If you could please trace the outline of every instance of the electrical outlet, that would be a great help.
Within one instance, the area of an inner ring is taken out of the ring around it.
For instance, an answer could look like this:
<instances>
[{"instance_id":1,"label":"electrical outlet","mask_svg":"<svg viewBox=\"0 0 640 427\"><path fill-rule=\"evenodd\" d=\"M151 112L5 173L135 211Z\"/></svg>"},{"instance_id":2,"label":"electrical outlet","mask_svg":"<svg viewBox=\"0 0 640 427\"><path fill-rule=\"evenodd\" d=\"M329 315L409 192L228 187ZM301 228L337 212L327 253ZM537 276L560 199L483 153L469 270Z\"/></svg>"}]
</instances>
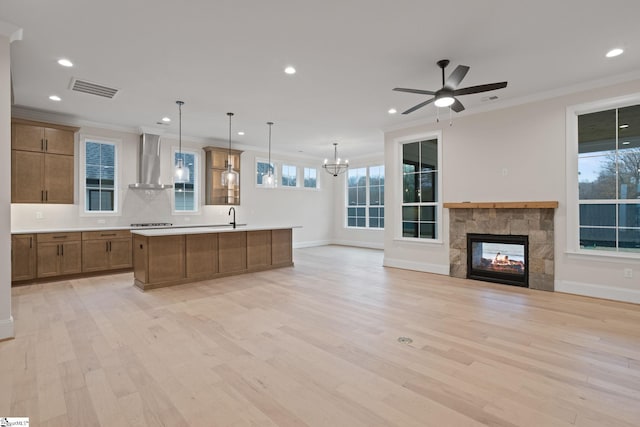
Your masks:
<instances>
[{"instance_id":1,"label":"electrical outlet","mask_svg":"<svg viewBox=\"0 0 640 427\"><path fill-rule=\"evenodd\" d=\"M633 270L630 268L625 268L624 271L624 277L627 278L632 278L633 276Z\"/></svg>"},{"instance_id":2,"label":"electrical outlet","mask_svg":"<svg viewBox=\"0 0 640 427\"><path fill-rule=\"evenodd\" d=\"M43 212L39 211L38 210L35 214L35 218L38 219L44 219L44 215Z\"/></svg>"}]
</instances>

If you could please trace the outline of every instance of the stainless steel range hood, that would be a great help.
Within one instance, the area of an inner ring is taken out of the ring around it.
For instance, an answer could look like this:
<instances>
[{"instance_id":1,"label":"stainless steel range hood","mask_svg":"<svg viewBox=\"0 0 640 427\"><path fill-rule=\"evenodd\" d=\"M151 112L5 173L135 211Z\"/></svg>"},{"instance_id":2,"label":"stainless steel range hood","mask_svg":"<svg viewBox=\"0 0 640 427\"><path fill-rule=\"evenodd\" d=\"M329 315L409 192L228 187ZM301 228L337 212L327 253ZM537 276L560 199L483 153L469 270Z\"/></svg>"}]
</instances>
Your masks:
<instances>
[{"instance_id":1,"label":"stainless steel range hood","mask_svg":"<svg viewBox=\"0 0 640 427\"><path fill-rule=\"evenodd\" d=\"M148 133L143 133L140 137L140 142L138 156L138 179L137 183L128 185L130 189L152 190L171 189L174 185L161 184L161 166L160 151L161 145L160 140L160 136Z\"/></svg>"}]
</instances>

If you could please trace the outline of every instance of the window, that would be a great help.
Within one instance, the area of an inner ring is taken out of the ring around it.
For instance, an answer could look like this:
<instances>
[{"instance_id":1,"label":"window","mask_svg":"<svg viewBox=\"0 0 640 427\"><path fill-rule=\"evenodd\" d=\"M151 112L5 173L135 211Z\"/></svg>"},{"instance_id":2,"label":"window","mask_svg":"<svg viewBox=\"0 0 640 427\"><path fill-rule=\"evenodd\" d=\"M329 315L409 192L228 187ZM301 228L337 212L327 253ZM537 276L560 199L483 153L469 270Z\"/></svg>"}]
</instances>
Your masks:
<instances>
[{"instance_id":1,"label":"window","mask_svg":"<svg viewBox=\"0 0 640 427\"><path fill-rule=\"evenodd\" d=\"M275 178L275 164L272 162L270 165L268 162L258 161L256 163L256 185L260 186L264 185L263 179L268 173L270 169Z\"/></svg>"},{"instance_id":2,"label":"window","mask_svg":"<svg viewBox=\"0 0 640 427\"><path fill-rule=\"evenodd\" d=\"M304 187L307 188L317 188L317 170L316 168L312 168L304 167Z\"/></svg>"},{"instance_id":3,"label":"window","mask_svg":"<svg viewBox=\"0 0 640 427\"><path fill-rule=\"evenodd\" d=\"M84 152L85 166L84 171L85 193L85 212L115 212L117 203L116 196L116 144L107 142L102 142L86 139L84 141Z\"/></svg>"},{"instance_id":4,"label":"window","mask_svg":"<svg viewBox=\"0 0 640 427\"><path fill-rule=\"evenodd\" d=\"M191 152L187 152L183 150L182 155L184 165L189 169L189 182L174 182L174 210L177 212L194 212L198 210L198 167L198 154ZM176 150L174 153L174 160L173 164L175 165L180 157L180 153Z\"/></svg>"},{"instance_id":5,"label":"window","mask_svg":"<svg viewBox=\"0 0 640 427\"><path fill-rule=\"evenodd\" d=\"M289 165L283 164L282 167L282 186L287 187L297 187L297 167L293 165Z\"/></svg>"},{"instance_id":6,"label":"window","mask_svg":"<svg viewBox=\"0 0 640 427\"><path fill-rule=\"evenodd\" d=\"M640 104L577 115L578 199L578 229L579 249L585 251L601 251L640 254Z\"/></svg>"},{"instance_id":7,"label":"window","mask_svg":"<svg viewBox=\"0 0 640 427\"><path fill-rule=\"evenodd\" d=\"M402 237L425 239L439 239L439 217L440 207L438 198L439 190L438 176L439 152L438 138L403 143L401 147L402 165L402 204L401 208L402 226Z\"/></svg>"},{"instance_id":8,"label":"window","mask_svg":"<svg viewBox=\"0 0 640 427\"><path fill-rule=\"evenodd\" d=\"M373 167L350 168L347 173L347 227L384 228L384 166L371 166Z\"/></svg>"}]
</instances>

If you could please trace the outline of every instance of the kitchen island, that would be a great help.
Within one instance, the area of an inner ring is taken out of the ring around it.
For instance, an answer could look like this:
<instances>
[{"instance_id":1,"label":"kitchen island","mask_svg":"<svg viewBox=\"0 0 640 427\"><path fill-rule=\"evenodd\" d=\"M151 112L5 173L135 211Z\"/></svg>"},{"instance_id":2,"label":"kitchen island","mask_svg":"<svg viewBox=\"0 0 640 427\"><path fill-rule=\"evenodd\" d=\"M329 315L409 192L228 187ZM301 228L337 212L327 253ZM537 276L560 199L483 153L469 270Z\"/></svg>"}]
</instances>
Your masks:
<instances>
[{"instance_id":1,"label":"kitchen island","mask_svg":"<svg viewBox=\"0 0 640 427\"><path fill-rule=\"evenodd\" d=\"M292 229L297 227L252 227L244 226L236 228L229 227L202 227L132 230L133 240L133 258L134 284L143 290L151 289L227 276L254 272L277 268L293 266L292 251Z\"/></svg>"}]
</instances>

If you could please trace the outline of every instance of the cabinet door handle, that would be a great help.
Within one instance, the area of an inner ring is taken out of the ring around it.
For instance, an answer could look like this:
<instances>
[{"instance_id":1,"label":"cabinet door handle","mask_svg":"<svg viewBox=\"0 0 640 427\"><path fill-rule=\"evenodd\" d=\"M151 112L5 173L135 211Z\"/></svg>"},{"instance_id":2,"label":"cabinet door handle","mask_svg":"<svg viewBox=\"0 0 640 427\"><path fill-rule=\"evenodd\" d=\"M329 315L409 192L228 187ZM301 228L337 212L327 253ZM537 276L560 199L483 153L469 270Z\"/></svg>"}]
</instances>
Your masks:
<instances>
[{"instance_id":1,"label":"cabinet door handle","mask_svg":"<svg viewBox=\"0 0 640 427\"><path fill-rule=\"evenodd\" d=\"M56 236L53 236L53 239L63 239L69 237L66 235L60 235Z\"/></svg>"},{"instance_id":2,"label":"cabinet door handle","mask_svg":"<svg viewBox=\"0 0 640 427\"><path fill-rule=\"evenodd\" d=\"M112 250L112 242L109 242L109 252L113 251Z\"/></svg>"},{"instance_id":3,"label":"cabinet door handle","mask_svg":"<svg viewBox=\"0 0 640 427\"><path fill-rule=\"evenodd\" d=\"M41 201L44 201L44 190L41 190Z\"/></svg>"},{"instance_id":4,"label":"cabinet door handle","mask_svg":"<svg viewBox=\"0 0 640 427\"><path fill-rule=\"evenodd\" d=\"M64 246L63 244L59 246L61 246L61 255L64 256Z\"/></svg>"},{"instance_id":5,"label":"cabinet door handle","mask_svg":"<svg viewBox=\"0 0 640 427\"><path fill-rule=\"evenodd\" d=\"M61 255L60 254L60 245L57 245L57 256Z\"/></svg>"},{"instance_id":6,"label":"cabinet door handle","mask_svg":"<svg viewBox=\"0 0 640 427\"><path fill-rule=\"evenodd\" d=\"M48 190L45 190L45 201L48 201Z\"/></svg>"},{"instance_id":7,"label":"cabinet door handle","mask_svg":"<svg viewBox=\"0 0 640 427\"><path fill-rule=\"evenodd\" d=\"M101 233L101 237L114 236L116 236L116 233Z\"/></svg>"},{"instance_id":8,"label":"cabinet door handle","mask_svg":"<svg viewBox=\"0 0 640 427\"><path fill-rule=\"evenodd\" d=\"M44 138L41 138L41 151L44 151Z\"/></svg>"},{"instance_id":9,"label":"cabinet door handle","mask_svg":"<svg viewBox=\"0 0 640 427\"><path fill-rule=\"evenodd\" d=\"M30 241L29 248L32 249L33 237L30 237L29 243Z\"/></svg>"},{"instance_id":10,"label":"cabinet door handle","mask_svg":"<svg viewBox=\"0 0 640 427\"><path fill-rule=\"evenodd\" d=\"M105 242L105 251L108 252L109 252L109 243L107 242Z\"/></svg>"},{"instance_id":11,"label":"cabinet door handle","mask_svg":"<svg viewBox=\"0 0 640 427\"><path fill-rule=\"evenodd\" d=\"M48 152L48 139L45 139L45 151Z\"/></svg>"}]
</instances>

